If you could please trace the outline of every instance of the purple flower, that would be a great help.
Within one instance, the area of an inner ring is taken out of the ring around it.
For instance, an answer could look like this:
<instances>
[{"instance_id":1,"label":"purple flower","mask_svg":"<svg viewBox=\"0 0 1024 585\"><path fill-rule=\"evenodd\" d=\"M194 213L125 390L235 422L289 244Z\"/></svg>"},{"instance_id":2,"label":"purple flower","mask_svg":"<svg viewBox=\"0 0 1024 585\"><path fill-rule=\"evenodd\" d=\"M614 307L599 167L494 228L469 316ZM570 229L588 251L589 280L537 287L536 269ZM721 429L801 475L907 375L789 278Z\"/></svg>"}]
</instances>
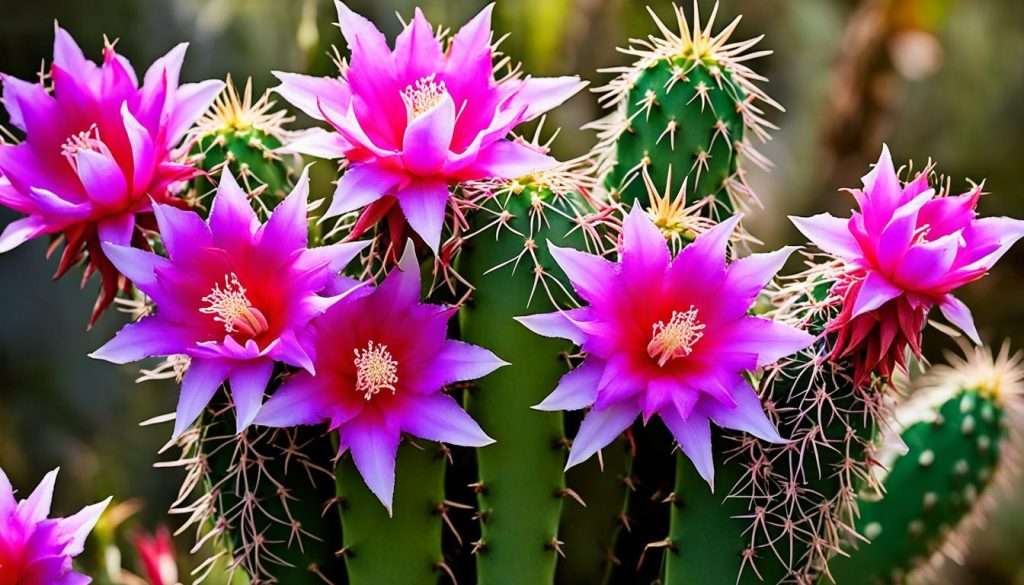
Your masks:
<instances>
[{"instance_id":1,"label":"purple flower","mask_svg":"<svg viewBox=\"0 0 1024 585\"><path fill-rule=\"evenodd\" d=\"M207 223L194 213L158 204L153 207L169 258L117 244L104 243L104 249L116 267L156 303L156 314L125 326L114 338L91 355L120 365L152 356L188 355L192 362L183 379L174 433L177 438L199 415L223 381L229 379L240 433L257 414L275 361L315 371L306 336L308 323L354 288L354 283L337 274L364 246L366 242L344 243L307 250L307 224L308 174L304 172L292 193L275 209L266 224L261 224L244 194L228 171L224 173Z\"/></svg>"},{"instance_id":2,"label":"purple flower","mask_svg":"<svg viewBox=\"0 0 1024 585\"><path fill-rule=\"evenodd\" d=\"M345 157L351 165L340 181L327 217L367 207L362 226L398 212L437 253L451 183L482 178L513 178L552 166L556 161L525 144L504 139L514 127L559 105L586 85L576 77L494 79L490 5L462 28L444 48L419 8L390 50L385 38L372 23L336 1L341 29L351 51L350 63L339 78L319 78L275 71L282 84L275 91L311 117L328 122L336 133L313 129L289 146L292 151L329 158Z\"/></svg>"},{"instance_id":3,"label":"purple flower","mask_svg":"<svg viewBox=\"0 0 1024 585\"><path fill-rule=\"evenodd\" d=\"M929 185L930 168L904 185L898 178L888 148L884 146L877 166L863 178L863 190L850 190L861 209L845 219L822 214L807 218L791 218L799 230L821 249L843 260L851 270L835 289L844 297L842 312L828 328L838 333L832 357L849 357L855 363L855 379L862 384L874 370L889 377L895 364L903 365L907 344L920 356L920 338L927 314L936 304L946 318L977 343L981 343L969 308L950 293L958 288L983 277L995 263L1024 233L1024 221L1005 217L977 218L976 208L982 191L980 185L959 196L939 196Z\"/></svg>"},{"instance_id":4,"label":"purple flower","mask_svg":"<svg viewBox=\"0 0 1024 585\"><path fill-rule=\"evenodd\" d=\"M583 462L612 441L641 414L645 422L658 413L703 478L714 482L710 422L775 442L783 440L765 414L757 394L744 374L808 346L814 340L810 334L780 323L747 314L757 296L793 251L793 247L726 263L727 242L739 219L738 215L709 230L673 258L664 237L639 206L635 206L625 221L619 263L574 250L550 246L551 252L587 306L567 311L521 317L517 320L539 335L566 338L580 345L586 356L582 364L562 378L554 392L534 408L550 411L590 408L572 445L567 468Z\"/></svg>"},{"instance_id":5,"label":"purple flower","mask_svg":"<svg viewBox=\"0 0 1024 585\"><path fill-rule=\"evenodd\" d=\"M63 234L65 247L56 276L61 276L88 254L87 276L99 271L103 285L90 324L111 302L125 282L104 255L99 242L146 246L144 237L135 229L138 225L152 229L151 201L178 204L171 191L172 185L196 175L195 168L178 163L172 151L224 85L217 80L179 86L179 74L187 46L181 43L149 68L140 87L132 66L108 44L104 49L102 66L89 61L69 34L57 26L53 62L50 69L52 88L0 74L3 90L3 103L13 125L26 133L25 141L16 145L0 145L0 204L28 216L10 223L0 236L0 252L11 250L26 241L42 235Z\"/></svg>"},{"instance_id":6,"label":"purple flower","mask_svg":"<svg viewBox=\"0 0 1024 585\"><path fill-rule=\"evenodd\" d=\"M5 473L0 468L0 585L87 585L92 579L72 569L72 558L82 553L86 539L111 499L84 508L69 518L48 518L58 470L48 473L29 497L19 502L15 500L14 491Z\"/></svg>"},{"instance_id":7,"label":"purple flower","mask_svg":"<svg viewBox=\"0 0 1024 585\"><path fill-rule=\"evenodd\" d=\"M402 432L425 439L478 448L493 442L454 399L441 391L446 384L482 377L505 364L486 349L447 338L447 327L455 309L419 303L421 282L419 267L411 243L399 263L376 290L362 290L337 303L311 324L316 375L301 371L288 379L266 403L254 423L276 428L330 421L330 429L339 431L340 452L351 451L355 465L371 490L391 512L397 450Z\"/></svg>"}]
</instances>

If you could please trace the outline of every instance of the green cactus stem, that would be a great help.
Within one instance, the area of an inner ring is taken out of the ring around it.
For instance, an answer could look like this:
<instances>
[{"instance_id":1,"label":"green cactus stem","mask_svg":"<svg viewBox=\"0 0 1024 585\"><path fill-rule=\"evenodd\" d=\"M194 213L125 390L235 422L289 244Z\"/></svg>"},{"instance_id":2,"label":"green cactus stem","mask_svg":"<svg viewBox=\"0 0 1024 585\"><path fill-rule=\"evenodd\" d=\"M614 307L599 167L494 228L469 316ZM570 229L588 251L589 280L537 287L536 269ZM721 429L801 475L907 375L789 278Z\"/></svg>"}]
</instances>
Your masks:
<instances>
[{"instance_id":1,"label":"green cactus stem","mask_svg":"<svg viewBox=\"0 0 1024 585\"><path fill-rule=\"evenodd\" d=\"M560 527L560 537L565 543L566 556L558 562L556 580L557 585L599 585L609 579L616 560L615 545L620 531L624 529L625 512L623 508L624 501L631 490L631 459L628 441L621 438L602 450L600 459L594 457L567 472L566 482L576 502L565 502Z\"/></svg>"},{"instance_id":2,"label":"green cactus stem","mask_svg":"<svg viewBox=\"0 0 1024 585\"><path fill-rule=\"evenodd\" d=\"M830 564L832 579L844 585L881 585L892 583L918 582L911 577L929 569L932 561L962 526L967 526L966 517L984 511L983 501L995 478L1007 468L1007 453L1017 449L1008 431L1008 423L1013 416L1014 400L1020 377L1019 358L1009 359L1005 349L998 368L987 350L975 351L974 360L960 360L956 365L938 367L926 377L924 387L896 409L897 428L883 439L879 452L881 482L885 489L884 499L868 493L859 503L860 516L855 527L869 542L859 542L850 547L849 556L836 557Z\"/></svg>"},{"instance_id":3,"label":"green cactus stem","mask_svg":"<svg viewBox=\"0 0 1024 585\"><path fill-rule=\"evenodd\" d=\"M253 198L256 210L265 218L290 190L295 176L294 159L285 157L275 151L282 146L283 131L282 126L292 120L283 110L274 111L275 103L269 100L269 92L253 102L251 79L247 81L241 97L229 77L224 91L194 130L190 156L206 174L193 180L187 195L196 209L204 214L209 210L211 198L221 173L227 168L247 193Z\"/></svg>"},{"instance_id":4,"label":"green cactus stem","mask_svg":"<svg viewBox=\"0 0 1024 585\"><path fill-rule=\"evenodd\" d=\"M219 536L224 549L230 552L231 570L243 569L253 585L275 583L294 585L321 584L327 579L339 582L345 576L333 544L340 541L340 524L334 514L324 514L335 497L331 469L323 466L332 459L334 448L322 428L275 429L251 428L237 435L227 392L222 391L204 414L198 427L186 433L183 461L193 461L185 487L199 488L202 493L191 506L179 506L177 512L190 514L188 525L194 523L199 533Z\"/></svg>"},{"instance_id":5,"label":"green cactus stem","mask_svg":"<svg viewBox=\"0 0 1024 585\"><path fill-rule=\"evenodd\" d=\"M341 507L344 545L339 554L344 557L350 585L378 585L388 583L407 585L436 585L444 574L450 574L442 553L442 526L441 515L444 511L445 448L435 443L420 440L415 444L406 439L399 449L396 467L396 478L392 517L366 486L351 460L347 457L337 467L337 489Z\"/></svg>"},{"instance_id":6,"label":"green cactus stem","mask_svg":"<svg viewBox=\"0 0 1024 585\"><path fill-rule=\"evenodd\" d=\"M554 311L556 306L567 307L572 303L566 279L549 254L548 242L561 246L584 247L586 231L581 227L585 206L576 194L537 180L482 187L476 201L468 238L458 260L458 272L476 288L459 313L462 339L488 348L512 364L477 382L466 398L467 409L497 443L477 452L479 480L477 485L482 538L476 543L478 585L550 585L554 580L557 555L563 552L558 532L563 499L568 496L563 472L567 447L562 414L531 410L551 392L568 368L569 342L536 336L513 319L521 315Z\"/></svg>"},{"instance_id":7,"label":"green cactus stem","mask_svg":"<svg viewBox=\"0 0 1024 585\"><path fill-rule=\"evenodd\" d=\"M743 207L752 195L739 164L741 155L758 163L767 164L750 146L750 135L766 140L770 125L762 116L758 101L779 107L753 83L760 79L739 61L751 58L752 54L742 55L752 43L728 43L737 21L712 37L711 32L717 7L703 25L695 2L692 28L681 8L673 7L680 31L675 34L651 11L662 36L635 43L624 52L639 58L633 65L608 70L620 75L604 88L603 103L617 111L591 126L601 132L597 151L599 171L604 171L604 186L612 197L630 206L635 201L646 203L645 176L667 192L686 198L685 205L716 203L704 214L709 217L724 217Z\"/></svg>"}]
</instances>

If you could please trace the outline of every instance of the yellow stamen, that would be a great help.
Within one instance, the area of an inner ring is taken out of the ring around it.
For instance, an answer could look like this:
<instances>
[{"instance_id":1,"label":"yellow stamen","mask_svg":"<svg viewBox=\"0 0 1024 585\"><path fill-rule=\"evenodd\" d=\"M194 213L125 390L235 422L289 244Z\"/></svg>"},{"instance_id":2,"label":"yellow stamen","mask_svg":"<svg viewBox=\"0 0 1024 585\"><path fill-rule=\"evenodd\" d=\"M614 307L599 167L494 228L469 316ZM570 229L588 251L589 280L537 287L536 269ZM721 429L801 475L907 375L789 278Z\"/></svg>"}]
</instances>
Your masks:
<instances>
[{"instance_id":1,"label":"yellow stamen","mask_svg":"<svg viewBox=\"0 0 1024 585\"><path fill-rule=\"evenodd\" d=\"M265 332L270 328L266 318L261 311L252 305L246 295L246 290L234 272L224 276L224 288L219 283L215 284L211 292L201 299L208 305L199 309L201 313L213 315L214 320L223 324L227 333L239 332L251 338L255 337Z\"/></svg>"},{"instance_id":2,"label":"yellow stamen","mask_svg":"<svg viewBox=\"0 0 1024 585\"><path fill-rule=\"evenodd\" d=\"M704 335L705 325L698 320L698 310L691 305L687 311L674 311L671 318L667 324L662 320L653 325L652 337L647 347L647 351L650 357L658 360L659 367L663 367L667 362L674 358L685 357L691 354L695 345Z\"/></svg>"},{"instance_id":3,"label":"yellow stamen","mask_svg":"<svg viewBox=\"0 0 1024 585\"><path fill-rule=\"evenodd\" d=\"M356 391L363 394L364 400L368 401L383 390L389 390L394 396L398 379L397 373L398 363L384 344L376 344L371 340L365 349L354 349L355 358L354 363L357 370Z\"/></svg>"}]
</instances>

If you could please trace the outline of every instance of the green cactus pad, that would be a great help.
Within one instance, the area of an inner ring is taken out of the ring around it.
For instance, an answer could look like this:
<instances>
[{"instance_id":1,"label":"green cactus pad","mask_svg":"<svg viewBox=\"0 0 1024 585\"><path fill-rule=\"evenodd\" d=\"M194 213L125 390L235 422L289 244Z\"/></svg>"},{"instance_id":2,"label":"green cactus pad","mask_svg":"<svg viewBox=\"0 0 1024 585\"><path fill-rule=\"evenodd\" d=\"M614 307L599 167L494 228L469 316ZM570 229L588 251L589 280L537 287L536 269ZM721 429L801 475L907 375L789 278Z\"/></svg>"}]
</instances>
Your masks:
<instances>
[{"instance_id":1,"label":"green cactus pad","mask_svg":"<svg viewBox=\"0 0 1024 585\"><path fill-rule=\"evenodd\" d=\"M545 585L553 582L560 543L557 536L564 495L565 438L562 414L531 410L551 392L568 368L567 354L572 350L569 342L537 336L514 320L516 316L554 311L556 307L546 291L566 297L564 290L546 278L566 279L549 254L548 241L560 246L582 247L583 235L574 228L580 205L568 195L557 195L549 189L518 185L486 199L471 220L471 232L480 231L466 243L459 259L459 271L476 289L460 313L461 334L465 341L486 347L511 364L477 382L466 398L467 409L497 443L477 451L481 537L477 547L478 585ZM500 218L506 218L503 225L488 230ZM558 304L564 305L568 299L556 297Z\"/></svg>"},{"instance_id":2,"label":"green cactus pad","mask_svg":"<svg viewBox=\"0 0 1024 585\"><path fill-rule=\"evenodd\" d=\"M381 585L387 583L407 585L436 585L443 572L441 511L444 504L445 451L436 443L418 441L415 445L406 440L399 449L396 467L396 479L393 507L394 515L390 517L384 507L366 486L351 460L347 458L337 467L337 488L341 506L344 546L341 553L345 560L350 585Z\"/></svg>"},{"instance_id":3,"label":"green cactus pad","mask_svg":"<svg viewBox=\"0 0 1024 585\"><path fill-rule=\"evenodd\" d=\"M970 512L978 497L986 488L999 462L1000 449L1006 436L1002 406L988 395L975 389L946 392L936 401L911 400L897 411L897 419L909 423L899 436L909 450L891 460L885 455L897 447L884 445L880 457L889 470L882 481L886 491L884 498L861 499L857 530L871 542L858 543L848 557L837 557L830 564L832 575L842 585L870 585L900 582L912 568L926 560L942 546L948 533Z\"/></svg>"},{"instance_id":4,"label":"green cactus pad","mask_svg":"<svg viewBox=\"0 0 1024 585\"><path fill-rule=\"evenodd\" d=\"M726 181L736 173L738 161L737 151L744 137L744 121L738 106L747 98L728 70L711 60L680 57L665 57L639 73L625 103L628 126L615 143L616 163L605 180L607 189L629 206L636 200L647 203L647 193L641 173L645 167L655 186L672 194L678 193L685 179L688 183L687 204L710 196L718 199L730 213L732 206L726 188Z\"/></svg>"}]
</instances>

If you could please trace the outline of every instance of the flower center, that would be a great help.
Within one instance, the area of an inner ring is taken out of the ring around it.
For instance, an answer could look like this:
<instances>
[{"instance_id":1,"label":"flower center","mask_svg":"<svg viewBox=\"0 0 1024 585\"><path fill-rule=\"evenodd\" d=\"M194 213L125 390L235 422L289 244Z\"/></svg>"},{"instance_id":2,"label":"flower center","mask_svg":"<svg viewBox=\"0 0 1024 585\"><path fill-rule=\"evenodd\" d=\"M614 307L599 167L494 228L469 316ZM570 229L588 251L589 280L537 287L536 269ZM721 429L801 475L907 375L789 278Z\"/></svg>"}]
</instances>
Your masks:
<instances>
[{"instance_id":1,"label":"flower center","mask_svg":"<svg viewBox=\"0 0 1024 585\"><path fill-rule=\"evenodd\" d=\"M401 93L402 99L406 106L409 123L438 106L448 93L444 81L434 82L435 74L431 74L418 80L404 89Z\"/></svg>"},{"instance_id":2,"label":"flower center","mask_svg":"<svg viewBox=\"0 0 1024 585\"><path fill-rule=\"evenodd\" d=\"M201 313L213 315L214 320L223 324L227 333L239 332L251 338L255 337L265 332L269 329L268 321L262 312L251 304L246 295L246 290L239 281L235 273L224 276L224 287L216 283L210 293L202 298L207 305L199 309Z\"/></svg>"},{"instance_id":3,"label":"flower center","mask_svg":"<svg viewBox=\"0 0 1024 585\"><path fill-rule=\"evenodd\" d=\"M92 124L88 129L69 136L61 147L61 154L73 168L77 170L77 163L76 156L80 151L87 150L103 154L110 156L110 151L100 138L99 130L96 124Z\"/></svg>"},{"instance_id":4,"label":"flower center","mask_svg":"<svg viewBox=\"0 0 1024 585\"><path fill-rule=\"evenodd\" d=\"M357 369L356 382L356 391L363 394L363 398L368 401L383 390L388 390L394 395L396 391L398 362L393 358L386 345L370 341L365 349L354 349L354 363Z\"/></svg>"},{"instance_id":5,"label":"flower center","mask_svg":"<svg viewBox=\"0 0 1024 585\"><path fill-rule=\"evenodd\" d=\"M658 361L658 366L663 367L669 360L681 357L685 357L691 354L695 345L704 335L705 325L698 320L698 310L691 305L687 311L673 311L672 316L667 325L663 320L653 324L652 337L647 346L648 355Z\"/></svg>"}]
</instances>

